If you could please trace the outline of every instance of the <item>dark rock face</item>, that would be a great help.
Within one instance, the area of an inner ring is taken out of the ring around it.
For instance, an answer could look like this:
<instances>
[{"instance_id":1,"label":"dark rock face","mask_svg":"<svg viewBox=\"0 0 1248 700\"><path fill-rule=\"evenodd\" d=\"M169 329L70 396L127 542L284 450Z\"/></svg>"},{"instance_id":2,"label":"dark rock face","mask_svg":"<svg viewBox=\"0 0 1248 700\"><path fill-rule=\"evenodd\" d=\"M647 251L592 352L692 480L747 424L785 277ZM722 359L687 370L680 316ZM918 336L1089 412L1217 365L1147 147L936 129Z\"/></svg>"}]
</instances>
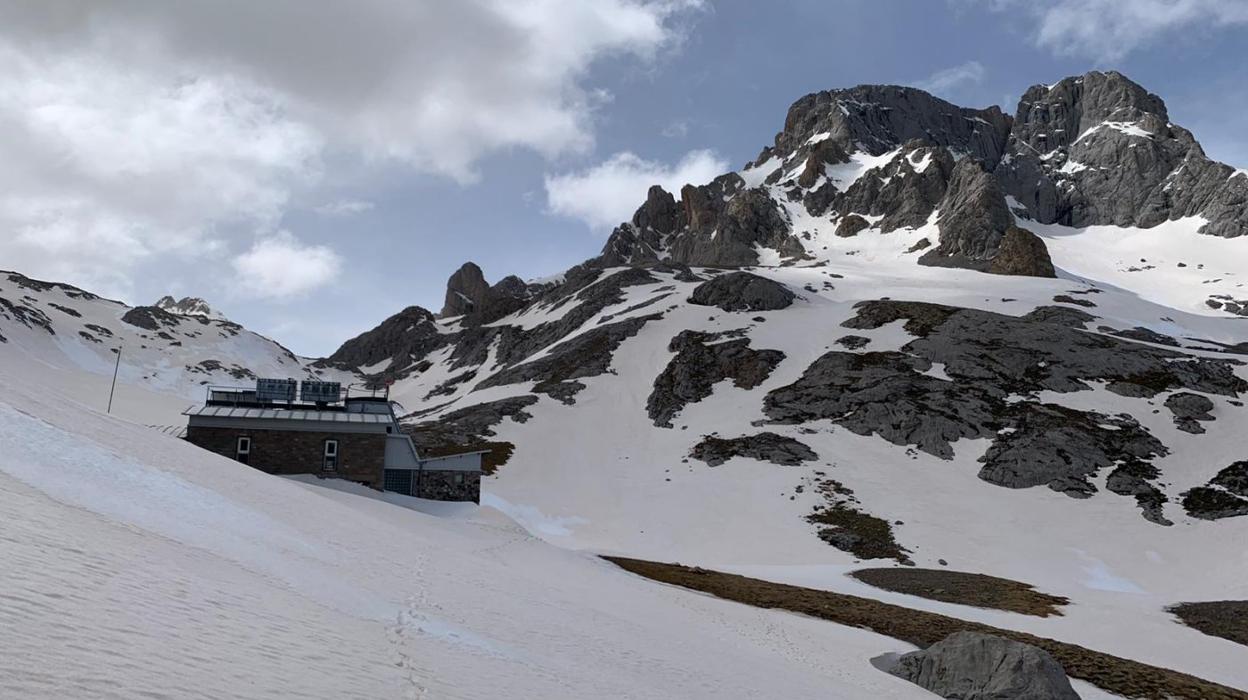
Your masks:
<instances>
[{"instance_id":1,"label":"dark rock face","mask_svg":"<svg viewBox=\"0 0 1248 700\"><path fill-rule=\"evenodd\" d=\"M733 173L730 180L721 185L719 178L709 186L698 187L686 186L681 192L689 229L672 238L669 247L671 258L678 262L695 266L726 267L752 265L758 261L755 245L776 249L786 240L790 233L789 224L770 195L763 188L741 189L740 178ZM725 203L720 192L735 186L739 191Z\"/></svg>"},{"instance_id":2,"label":"dark rock face","mask_svg":"<svg viewBox=\"0 0 1248 700\"><path fill-rule=\"evenodd\" d=\"M1248 384L1234 374L1235 361L1192 357L1172 350L1137 344L1027 317L1016 318L981 311L912 302L880 301L859 304L859 314L842 325L854 328L874 328L906 318L906 330L918 337L896 352L828 352L816 360L795 383L772 391L765 397L764 412L773 422L789 424L828 419L859 435L876 435L897 445L910 445L941 458L953 457L952 443L963 438L990 438L993 442L982 458L981 479L1014 489L1041 485L1080 498L1097 491L1090 478L1104 469L1118 468L1109 490L1135 497L1146 517L1160 523L1164 494L1150 481L1158 476L1150 461L1169 452L1164 445L1129 416L1109 416L1026 399L1038 391L1072 392L1090 388L1087 381L1112 381L1150 395L1174 386L1233 396L1248 389ZM925 374L936 363L942 364L948 379Z\"/></svg>"},{"instance_id":3,"label":"dark rock face","mask_svg":"<svg viewBox=\"0 0 1248 700\"><path fill-rule=\"evenodd\" d=\"M677 354L656 379L647 404L648 415L658 427L672 427L672 420L687 404L697 402L711 395L714 385L730 378L738 388L751 389L762 383L785 357L781 351L751 349L748 337L721 341L722 335L690 331L684 331L670 341L669 350Z\"/></svg>"},{"instance_id":4,"label":"dark rock face","mask_svg":"<svg viewBox=\"0 0 1248 700\"><path fill-rule=\"evenodd\" d=\"M448 278L445 302L440 316L444 317L465 316L465 323L479 324L493 321L517 310L533 295L529 286L517 277L509 276L492 286L487 283L480 268L475 263L467 262Z\"/></svg>"},{"instance_id":5,"label":"dark rock face","mask_svg":"<svg viewBox=\"0 0 1248 700\"><path fill-rule=\"evenodd\" d=\"M626 265L653 265L663 257L672 262L685 265L717 267L747 266L757 263L756 245L778 250L790 236L789 224L775 200L762 188L747 189L743 180L734 173L728 173L705 185L687 185L682 189L679 204L660 188L652 188L646 202L634 214L633 220L616 228L593 265L603 267Z\"/></svg>"},{"instance_id":6,"label":"dark rock face","mask_svg":"<svg viewBox=\"0 0 1248 700\"><path fill-rule=\"evenodd\" d=\"M987 269L989 273L996 274L1053 278L1057 277L1045 243L1031 231L1011 225L1006 231L996 254L992 259Z\"/></svg>"},{"instance_id":7,"label":"dark rock face","mask_svg":"<svg viewBox=\"0 0 1248 700\"><path fill-rule=\"evenodd\" d=\"M1186 512L1193 517L1209 520L1248 515L1248 461L1238 461L1220 471L1207 485L1192 489L1184 493L1182 503Z\"/></svg>"},{"instance_id":8,"label":"dark rock face","mask_svg":"<svg viewBox=\"0 0 1248 700\"><path fill-rule=\"evenodd\" d=\"M510 367L495 374L477 385L479 389L535 380L534 391L548 394L567 404L574 403L573 396L586 386L575 379L600 375L608 371L614 352L624 340L635 335L644 324L662 317L652 314L600 326L580 334L555 346L544 356L539 359Z\"/></svg>"},{"instance_id":9,"label":"dark rock face","mask_svg":"<svg viewBox=\"0 0 1248 700\"><path fill-rule=\"evenodd\" d=\"M1231 237L1248 234L1248 178L1233 177L1234 169L1208 159L1190 132L1171 123L1163 101L1117 72L1095 72L1065 79L1051 87L1033 86L1022 97L1006 153L995 173L1006 191L1026 207L1030 216L1042 222L1078 226L1101 224L1150 227L1167 220L1202 214L1210 221L1202 230L1208 234Z\"/></svg>"},{"instance_id":10,"label":"dark rock face","mask_svg":"<svg viewBox=\"0 0 1248 700\"><path fill-rule=\"evenodd\" d=\"M771 432L764 432L755 435L726 439L711 436L707 436L692 449L689 456L707 463L711 467L719 466L734 457L741 456L782 465L792 466L817 459L817 455L806 445L798 440Z\"/></svg>"},{"instance_id":11,"label":"dark rock face","mask_svg":"<svg viewBox=\"0 0 1248 700\"><path fill-rule=\"evenodd\" d=\"M446 339L438 330L432 312L417 306L411 306L385 320L377 327L345 342L339 349L315 365L354 369L372 366L390 359L394 363L382 372L394 376L402 376L410 364L410 358L422 358L445 343Z\"/></svg>"},{"instance_id":12,"label":"dark rock face","mask_svg":"<svg viewBox=\"0 0 1248 700\"><path fill-rule=\"evenodd\" d=\"M19 323L28 328L40 328L50 334L55 335L51 319L42 311L32 306L12 302L0 296L0 317ZM136 326L138 322L151 324L150 330L157 330L159 327L156 322L157 317L142 313L131 316L136 309L123 316L123 320ZM142 308L155 308L153 307L138 307ZM130 316L130 320L125 319Z\"/></svg>"},{"instance_id":13,"label":"dark rock face","mask_svg":"<svg viewBox=\"0 0 1248 700\"><path fill-rule=\"evenodd\" d=\"M940 214L938 225L941 233L939 245L919 259L921 264L986 270L998 252L1005 234L1012 224L1013 218L1007 207L1004 194L995 178L974 161L965 158L954 168L948 188L939 204Z\"/></svg>"},{"instance_id":14,"label":"dark rock face","mask_svg":"<svg viewBox=\"0 0 1248 700\"><path fill-rule=\"evenodd\" d=\"M947 149L924 145L920 142L906 144L899 154L883 166L869 171L852 184L844 193L833 198L831 206L838 211L881 217L875 226L885 234L904 227L916 228L926 223L945 195L955 170L953 158Z\"/></svg>"},{"instance_id":15,"label":"dark rock face","mask_svg":"<svg viewBox=\"0 0 1248 700\"><path fill-rule=\"evenodd\" d=\"M870 225L868 221L859 215L853 214L848 214L842 218L834 234L839 237L846 238L855 236L863 230L867 229Z\"/></svg>"},{"instance_id":16,"label":"dark rock face","mask_svg":"<svg viewBox=\"0 0 1248 700\"><path fill-rule=\"evenodd\" d=\"M863 85L854 88L813 93L800 98L788 110L783 131L776 136L774 145L764 150L754 162L761 163L773 156L786 157L814 149L809 139L816 134L829 133L827 140L846 152L864 149L873 155L880 155L908 141L917 140L968 154L992 168L1005 151L1011 120L996 107L981 110L960 108L915 88L883 85Z\"/></svg>"},{"instance_id":17,"label":"dark rock face","mask_svg":"<svg viewBox=\"0 0 1248 700\"><path fill-rule=\"evenodd\" d=\"M139 306L129 310L121 317L122 321L136 327L152 331L158 331L164 328L177 327L180 323L179 317L156 306Z\"/></svg>"},{"instance_id":18,"label":"dark rock face","mask_svg":"<svg viewBox=\"0 0 1248 700\"><path fill-rule=\"evenodd\" d=\"M1060 664L1044 650L1034 646L983 633L969 632L956 632L926 649L902 656L890 673L916 684L941 697L962 700L1079 700Z\"/></svg>"},{"instance_id":19,"label":"dark rock face","mask_svg":"<svg viewBox=\"0 0 1248 700\"><path fill-rule=\"evenodd\" d=\"M963 391L953 383L921 374L932 367L930 362L898 352L877 352L857 353L832 351L818 358L795 383L772 391L765 397L764 412L774 422L786 424L802 423L829 418L858 435L877 435L897 445L917 445L919 449L949 460L954 455L950 443L960 439L990 437L1006 424L995 416L1000 409L990 398Z\"/></svg>"},{"instance_id":20,"label":"dark rock face","mask_svg":"<svg viewBox=\"0 0 1248 700\"><path fill-rule=\"evenodd\" d=\"M1163 405L1173 413L1175 423L1179 430L1195 434L1201 434L1207 431L1199 422L1215 420L1210 412L1215 408L1213 402L1206 397L1188 392L1177 392L1167 398Z\"/></svg>"},{"instance_id":21,"label":"dark rock face","mask_svg":"<svg viewBox=\"0 0 1248 700\"><path fill-rule=\"evenodd\" d=\"M689 299L689 303L705 306L714 306L728 312L745 311L752 312L784 309L791 305L796 295L784 285L766 278L743 271L736 271L719 275L695 288Z\"/></svg>"},{"instance_id":22,"label":"dark rock face","mask_svg":"<svg viewBox=\"0 0 1248 700\"><path fill-rule=\"evenodd\" d=\"M836 343L851 350L861 349L870 343L870 339L866 337L857 335L847 335L837 339Z\"/></svg>"},{"instance_id":23,"label":"dark rock face","mask_svg":"<svg viewBox=\"0 0 1248 700\"><path fill-rule=\"evenodd\" d=\"M1096 491L1089 478L1108 466L1125 463L1140 464L1168 452L1165 446L1127 415L1112 416L1075 410L1052 404L1023 403L1012 417L1011 430L998 435L981 460L984 464L978 476L985 481L1010 488L1025 488L1042 485L1074 497L1089 497Z\"/></svg>"},{"instance_id":24,"label":"dark rock face","mask_svg":"<svg viewBox=\"0 0 1248 700\"><path fill-rule=\"evenodd\" d=\"M446 297L441 316L448 317L469 314L488 304L489 287L480 268L475 263L467 262L448 278Z\"/></svg>"},{"instance_id":25,"label":"dark rock face","mask_svg":"<svg viewBox=\"0 0 1248 700\"><path fill-rule=\"evenodd\" d=\"M672 195L656 185L649 188L646 202L637 210L632 219L633 226L638 230L642 231L651 230L661 235L673 234L680 225L682 210Z\"/></svg>"}]
</instances>

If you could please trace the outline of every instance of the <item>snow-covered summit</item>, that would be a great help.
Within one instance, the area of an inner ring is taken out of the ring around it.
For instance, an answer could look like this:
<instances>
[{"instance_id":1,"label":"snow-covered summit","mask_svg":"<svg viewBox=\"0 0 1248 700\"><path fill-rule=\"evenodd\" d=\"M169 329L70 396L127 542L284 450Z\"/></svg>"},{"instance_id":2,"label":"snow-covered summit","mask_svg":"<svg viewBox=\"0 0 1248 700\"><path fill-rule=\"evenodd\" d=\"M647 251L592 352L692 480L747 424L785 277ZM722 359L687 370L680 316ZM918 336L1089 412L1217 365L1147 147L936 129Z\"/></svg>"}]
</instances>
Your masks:
<instances>
[{"instance_id":1,"label":"snow-covered summit","mask_svg":"<svg viewBox=\"0 0 1248 700\"><path fill-rule=\"evenodd\" d=\"M224 321L228 320L224 315L210 306L204 299L196 297L184 297L179 300L167 295L157 301L154 306L170 313L182 316L197 316L215 320Z\"/></svg>"}]
</instances>

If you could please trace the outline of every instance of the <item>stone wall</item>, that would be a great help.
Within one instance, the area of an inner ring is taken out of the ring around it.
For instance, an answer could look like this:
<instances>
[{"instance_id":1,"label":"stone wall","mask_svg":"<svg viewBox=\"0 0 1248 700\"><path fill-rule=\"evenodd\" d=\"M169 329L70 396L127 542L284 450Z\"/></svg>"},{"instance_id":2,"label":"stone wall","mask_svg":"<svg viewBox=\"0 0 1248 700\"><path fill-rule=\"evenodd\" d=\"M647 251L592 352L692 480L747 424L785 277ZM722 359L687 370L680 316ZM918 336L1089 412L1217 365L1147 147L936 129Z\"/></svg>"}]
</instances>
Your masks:
<instances>
[{"instance_id":1,"label":"stone wall","mask_svg":"<svg viewBox=\"0 0 1248 700\"><path fill-rule=\"evenodd\" d=\"M448 501L470 501L479 504L481 475L479 471L425 470L421 476L418 496L425 499Z\"/></svg>"},{"instance_id":2,"label":"stone wall","mask_svg":"<svg viewBox=\"0 0 1248 700\"><path fill-rule=\"evenodd\" d=\"M246 428L226 428L189 426L186 439L198 446L234 460L238 437L251 437L251 450L248 462L250 466L272 474L310 474L347 479L381 490L386 434L258 430ZM328 439L338 440L338 456L336 469L326 471L323 467L324 443Z\"/></svg>"}]
</instances>

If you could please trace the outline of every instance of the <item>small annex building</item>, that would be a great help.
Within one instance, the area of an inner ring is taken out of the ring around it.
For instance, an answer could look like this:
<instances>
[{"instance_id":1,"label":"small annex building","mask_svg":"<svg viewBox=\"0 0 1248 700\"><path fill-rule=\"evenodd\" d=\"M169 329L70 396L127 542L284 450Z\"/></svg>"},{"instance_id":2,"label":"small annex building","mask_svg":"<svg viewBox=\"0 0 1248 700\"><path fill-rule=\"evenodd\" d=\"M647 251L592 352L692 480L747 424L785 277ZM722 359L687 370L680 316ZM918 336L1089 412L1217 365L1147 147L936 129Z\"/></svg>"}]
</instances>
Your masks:
<instances>
[{"instance_id":1,"label":"small annex building","mask_svg":"<svg viewBox=\"0 0 1248 700\"><path fill-rule=\"evenodd\" d=\"M188 442L272 474L306 474L345 479L377 489L436 500L480 502L481 452L469 452L423 459L409 437L401 431L394 404L389 400L388 391L344 389L339 383L282 379L258 379L254 387L208 387L204 404L186 410Z\"/></svg>"}]
</instances>

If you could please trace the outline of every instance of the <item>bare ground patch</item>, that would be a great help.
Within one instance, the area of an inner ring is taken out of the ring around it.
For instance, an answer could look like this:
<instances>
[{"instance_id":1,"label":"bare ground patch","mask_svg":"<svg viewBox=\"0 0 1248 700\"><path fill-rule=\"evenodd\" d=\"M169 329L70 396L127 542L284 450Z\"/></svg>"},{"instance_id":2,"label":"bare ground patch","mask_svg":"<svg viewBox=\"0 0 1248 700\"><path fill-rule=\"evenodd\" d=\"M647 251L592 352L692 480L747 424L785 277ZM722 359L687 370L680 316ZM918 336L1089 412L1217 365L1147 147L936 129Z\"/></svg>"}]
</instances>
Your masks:
<instances>
[{"instance_id":1,"label":"bare ground patch","mask_svg":"<svg viewBox=\"0 0 1248 700\"><path fill-rule=\"evenodd\" d=\"M617 557L603 557L624 569L649 579L711 594L724 599L768 609L782 609L872 631L925 648L957 631L975 631L999 636L1036 646L1050 653L1071 677L1085 680L1105 690L1125 697L1150 699L1183 698L1210 700L1248 700L1248 693L1176 671L1122 658L1059 641L860 597L770 582L693 567Z\"/></svg>"},{"instance_id":2,"label":"bare ground patch","mask_svg":"<svg viewBox=\"0 0 1248 700\"><path fill-rule=\"evenodd\" d=\"M1248 601L1209 601L1203 602L1181 603L1168 609L1185 624L1207 635L1219 637L1248 647Z\"/></svg>"},{"instance_id":3,"label":"bare ground patch","mask_svg":"<svg viewBox=\"0 0 1248 700\"><path fill-rule=\"evenodd\" d=\"M849 575L871 586L886 590L940 601L976 607L1002 610L1041 617L1061 614L1060 607L1070 602L1067 598L1037 592L1031 585L1013 580L980 574L936 569L910 568L872 568L853 571Z\"/></svg>"}]
</instances>

